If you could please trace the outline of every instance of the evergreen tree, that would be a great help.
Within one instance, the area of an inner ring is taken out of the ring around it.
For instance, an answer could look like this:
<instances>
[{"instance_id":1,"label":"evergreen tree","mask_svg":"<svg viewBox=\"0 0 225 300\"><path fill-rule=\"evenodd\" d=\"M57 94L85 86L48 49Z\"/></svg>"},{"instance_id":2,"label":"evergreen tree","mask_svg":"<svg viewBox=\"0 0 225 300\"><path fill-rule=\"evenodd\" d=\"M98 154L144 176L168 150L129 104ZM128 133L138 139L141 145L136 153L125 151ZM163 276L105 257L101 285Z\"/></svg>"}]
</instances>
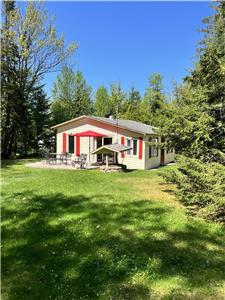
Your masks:
<instances>
[{"instance_id":1,"label":"evergreen tree","mask_svg":"<svg viewBox=\"0 0 225 300\"><path fill-rule=\"evenodd\" d=\"M97 90L95 96L95 114L98 116L103 116L101 117L108 116L109 116L111 111L112 111L112 108L109 96L107 90L105 86L100 86Z\"/></svg>"},{"instance_id":2,"label":"evergreen tree","mask_svg":"<svg viewBox=\"0 0 225 300\"><path fill-rule=\"evenodd\" d=\"M77 72L75 76L75 100L73 104L73 108L76 115L77 116L90 114L93 110L93 107L91 99L91 94L92 90L90 86L88 85L87 84L83 76L82 72L78 71Z\"/></svg>"},{"instance_id":3,"label":"evergreen tree","mask_svg":"<svg viewBox=\"0 0 225 300\"><path fill-rule=\"evenodd\" d=\"M43 89L43 85L36 88L35 88L32 94L31 100L32 106L32 121L33 136L34 134L33 141L34 145L33 146L36 151L37 154L39 150L39 148L42 144L46 147L50 147L51 136L52 136L49 126L50 128L50 123L49 110L50 106L49 101Z\"/></svg>"},{"instance_id":4,"label":"evergreen tree","mask_svg":"<svg viewBox=\"0 0 225 300\"><path fill-rule=\"evenodd\" d=\"M91 87L87 85L87 84L80 70L74 73L73 69L68 67L64 67L61 72L57 77L56 81L54 84L52 92L52 99L51 110L54 124L57 124L82 115L86 114L90 114L92 110L91 93Z\"/></svg>"},{"instance_id":5,"label":"evergreen tree","mask_svg":"<svg viewBox=\"0 0 225 300\"><path fill-rule=\"evenodd\" d=\"M111 84L110 89L110 99L112 110L111 114L112 112L113 117L118 118L124 113L125 109L125 104L127 95L126 94L122 89L119 81L118 84Z\"/></svg>"},{"instance_id":6,"label":"evergreen tree","mask_svg":"<svg viewBox=\"0 0 225 300\"><path fill-rule=\"evenodd\" d=\"M149 86L146 91L145 93L144 100L144 104L146 105L146 109L151 113L155 113L158 110L162 109L165 102L165 96L163 92L163 85L162 81L163 79L161 75L157 73L155 73L151 75L149 79Z\"/></svg>"},{"instance_id":7,"label":"evergreen tree","mask_svg":"<svg viewBox=\"0 0 225 300\"><path fill-rule=\"evenodd\" d=\"M54 125L68 120L73 118L77 116L73 109L73 103L75 100L75 88L76 90L75 81L75 74L72 68L65 66L57 77L56 81L53 85L52 94L52 100L51 109L53 121Z\"/></svg>"},{"instance_id":8,"label":"evergreen tree","mask_svg":"<svg viewBox=\"0 0 225 300\"><path fill-rule=\"evenodd\" d=\"M178 194L182 202L198 214L205 217L225 222L225 201L224 203L225 180L225 73L225 2L220 2L216 6L215 11L215 15L204 20L206 27L203 31L204 37L201 44L199 60L194 69L186 79L184 84L181 88L176 90L178 97L173 106L173 115L167 123L165 127L165 133L175 145L183 155L178 159L178 166L179 172L173 177L178 186Z\"/></svg>"},{"instance_id":9,"label":"evergreen tree","mask_svg":"<svg viewBox=\"0 0 225 300\"><path fill-rule=\"evenodd\" d=\"M166 98L163 89L163 76L157 73L155 73L150 76L149 81L149 86L146 90L143 101L141 105L140 112L141 110L141 121L147 124L154 126L160 126L165 123L166 120L168 115L168 108L169 104L167 103L166 102Z\"/></svg>"},{"instance_id":10,"label":"evergreen tree","mask_svg":"<svg viewBox=\"0 0 225 300\"><path fill-rule=\"evenodd\" d=\"M140 93L133 87L131 87L131 90L130 90L128 99L125 101L124 108L125 112L123 113L122 118L127 119L139 121L141 120L141 113L140 109L141 105L141 101L142 101Z\"/></svg>"}]
</instances>

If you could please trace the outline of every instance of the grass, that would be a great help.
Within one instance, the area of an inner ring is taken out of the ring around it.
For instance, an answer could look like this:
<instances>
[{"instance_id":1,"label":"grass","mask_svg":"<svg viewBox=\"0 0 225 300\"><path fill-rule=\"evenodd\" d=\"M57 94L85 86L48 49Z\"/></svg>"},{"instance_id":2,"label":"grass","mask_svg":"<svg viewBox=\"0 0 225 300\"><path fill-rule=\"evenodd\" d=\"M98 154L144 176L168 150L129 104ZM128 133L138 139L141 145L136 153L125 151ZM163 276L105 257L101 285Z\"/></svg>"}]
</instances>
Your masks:
<instances>
[{"instance_id":1,"label":"grass","mask_svg":"<svg viewBox=\"0 0 225 300\"><path fill-rule=\"evenodd\" d=\"M225 299L225 227L187 216L184 209L174 197L174 186L165 184L159 175L172 167L166 167L151 171L136 171L118 174L102 174L98 170L86 171L36 169L25 167L23 159L12 162L4 162L2 172L3 177L2 196L2 237L3 241L2 256L2 296L4 300L63 299L106 299L110 300L141 299Z\"/></svg>"}]
</instances>

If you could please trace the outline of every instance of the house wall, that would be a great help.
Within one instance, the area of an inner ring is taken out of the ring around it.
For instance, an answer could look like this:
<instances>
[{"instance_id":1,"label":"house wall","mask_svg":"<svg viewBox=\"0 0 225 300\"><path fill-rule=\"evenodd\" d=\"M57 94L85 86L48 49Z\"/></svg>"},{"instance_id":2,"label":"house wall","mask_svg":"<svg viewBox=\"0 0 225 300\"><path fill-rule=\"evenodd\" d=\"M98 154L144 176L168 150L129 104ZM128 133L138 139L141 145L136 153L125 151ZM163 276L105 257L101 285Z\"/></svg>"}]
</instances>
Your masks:
<instances>
[{"instance_id":1,"label":"house wall","mask_svg":"<svg viewBox=\"0 0 225 300\"><path fill-rule=\"evenodd\" d=\"M174 162L175 158L175 151L173 150L172 152L166 153L167 152L165 149L165 164L167 164L171 162Z\"/></svg>"},{"instance_id":2,"label":"house wall","mask_svg":"<svg viewBox=\"0 0 225 300\"><path fill-rule=\"evenodd\" d=\"M121 143L121 139L123 136L126 144L126 138L138 138L143 137L143 135L129 131L130 130L122 129L118 128L118 133L114 131L116 127L93 120L86 118L84 118L65 125L58 128L56 136L57 149L57 153L63 152L63 133L66 133L66 143L67 147L66 151L68 151L68 134L72 134L79 133L85 131L91 130L105 135L108 137L112 137L112 143L116 142ZM118 162L126 165L130 169L144 169L145 165L144 160L144 141L142 147L142 159L139 159L139 140L137 143L137 155L133 156L134 155L127 155L125 151L123 158L121 154L118 155ZM80 153L84 153L89 154L89 137L80 137ZM97 148L96 139L90 137L90 150L92 151ZM95 162L97 159L97 155L90 155L91 162ZM72 156L76 157L76 137L75 140L74 153Z\"/></svg>"},{"instance_id":3,"label":"house wall","mask_svg":"<svg viewBox=\"0 0 225 300\"><path fill-rule=\"evenodd\" d=\"M158 156L156 157L150 157L149 159L149 144L146 143L146 140L148 143L150 135L149 137L149 134L146 138L145 136L145 169L149 169L158 167L159 165L160 167L161 151L159 148L158 152ZM160 142L160 139L159 140Z\"/></svg>"},{"instance_id":4,"label":"house wall","mask_svg":"<svg viewBox=\"0 0 225 300\"><path fill-rule=\"evenodd\" d=\"M126 138L137 138L137 155L128 155L126 151L123 158L121 154L118 155L118 162L126 165L128 169L149 169L157 167L160 165L160 159L161 153L159 148L157 157L148 158L148 151L149 145L146 144L146 141L148 141L150 136L144 136L140 134L124 129L118 128L118 132L115 131L115 127L107 124L86 118L83 118L57 128L56 140L57 146L56 152L59 153L63 152L63 133L66 133L66 151L68 151L68 134L74 134L90 130L106 135L108 137L112 137L112 143L121 143L121 139L123 136L126 144ZM80 137L80 153L89 153L89 137ZM91 137L90 140L90 153L97 148L97 143L96 139ZM174 161L174 152L166 154L165 150L165 163L170 163L168 162ZM143 138L142 145L142 159L139 158L140 147L139 138ZM90 162L97 162L97 155L90 155ZM76 157L76 138L75 136L74 149L74 154L71 156Z\"/></svg>"}]
</instances>

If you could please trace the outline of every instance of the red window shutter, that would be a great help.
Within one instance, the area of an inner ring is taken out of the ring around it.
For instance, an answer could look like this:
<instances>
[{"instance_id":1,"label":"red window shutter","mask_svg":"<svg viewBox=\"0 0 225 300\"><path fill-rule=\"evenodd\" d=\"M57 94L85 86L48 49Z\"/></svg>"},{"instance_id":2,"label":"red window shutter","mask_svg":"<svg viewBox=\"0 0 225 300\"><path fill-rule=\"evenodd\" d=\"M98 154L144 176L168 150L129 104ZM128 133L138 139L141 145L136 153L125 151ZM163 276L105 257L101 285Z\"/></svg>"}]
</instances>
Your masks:
<instances>
[{"instance_id":1,"label":"red window shutter","mask_svg":"<svg viewBox=\"0 0 225 300\"><path fill-rule=\"evenodd\" d=\"M125 139L122 135L121 140L121 144L124 145L125 143ZM121 154L121 158L124 158L125 157L125 153L123 151Z\"/></svg>"},{"instance_id":2,"label":"red window shutter","mask_svg":"<svg viewBox=\"0 0 225 300\"><path fill-rule=\"evenodd\" d=\"M139 159L142 159L143 145L143 138L141 137L139 137Z\"/></svg>"},{"instance_id":3,"label":"red window shutter","mask_svg":"<svg viewBox=\"0 0 225 300\"><path fill-rule=\"evenodd\" d=\"M76 156L80 156L80 137L78 136L76 136Z\"/></svg>"},{"instance_id":4,"label":"red window shutter","mask_svg":"<svg viewBox=\"0 0 225 300\"><path fill-rule=\"evenodd\" d=\"M67 142L67 137L66 133L63 133L63 151L61 152L66 152L67 150L67 146L66 148Z\"/></svg>"}]
</instances>

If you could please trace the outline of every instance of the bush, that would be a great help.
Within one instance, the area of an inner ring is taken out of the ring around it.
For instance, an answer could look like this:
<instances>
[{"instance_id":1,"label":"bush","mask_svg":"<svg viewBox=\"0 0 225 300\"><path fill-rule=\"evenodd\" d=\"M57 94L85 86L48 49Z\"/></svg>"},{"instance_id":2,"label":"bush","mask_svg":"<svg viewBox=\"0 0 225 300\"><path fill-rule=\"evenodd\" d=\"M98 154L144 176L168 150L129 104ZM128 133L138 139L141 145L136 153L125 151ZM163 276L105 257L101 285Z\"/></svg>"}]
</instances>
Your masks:
<instances>
[{"instance_id":1,"label":"bush","mask_svg":"<svg viewBox=\"0 0 225 300\"><path fill-rule=\"evenodd\" d=\"M177 184L178 190L177 195L184 205L190 210L196 214L205 218L219 221L225 223L225 166L217 163L205 163L199 160L181 156L178 159L178 171L173 171L164 176L166 180Z\"/></svg>"}]
</instances>

